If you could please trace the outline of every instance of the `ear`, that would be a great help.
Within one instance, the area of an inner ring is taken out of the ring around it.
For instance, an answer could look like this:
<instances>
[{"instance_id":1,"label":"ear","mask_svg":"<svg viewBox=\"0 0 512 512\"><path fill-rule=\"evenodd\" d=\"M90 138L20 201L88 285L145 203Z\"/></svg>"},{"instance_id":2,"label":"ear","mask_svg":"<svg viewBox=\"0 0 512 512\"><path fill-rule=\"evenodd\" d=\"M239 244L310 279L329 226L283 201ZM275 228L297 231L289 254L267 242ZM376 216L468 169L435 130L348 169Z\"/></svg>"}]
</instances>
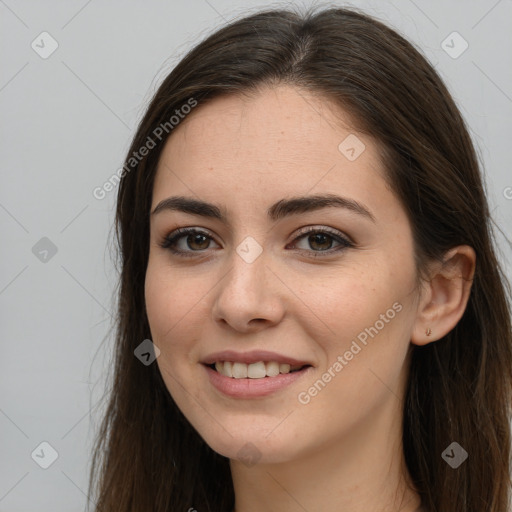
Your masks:
<instances>
[{"instance_id":1,"label":"ear","mask_svg":"<svg viewBox=\"0 0 512 512\"><path fill-rule=\"evenodd\" d=\"M430 279L424 283L418 306L416 319L411 336L411 343L418 345L424 345L442 338L454 328L464 313L469 297L475 270L476 260L476 254L472 247L465 245L451 248L445 255L442 263L436 261L430 268Z\"/></svg>"}]
</instances>

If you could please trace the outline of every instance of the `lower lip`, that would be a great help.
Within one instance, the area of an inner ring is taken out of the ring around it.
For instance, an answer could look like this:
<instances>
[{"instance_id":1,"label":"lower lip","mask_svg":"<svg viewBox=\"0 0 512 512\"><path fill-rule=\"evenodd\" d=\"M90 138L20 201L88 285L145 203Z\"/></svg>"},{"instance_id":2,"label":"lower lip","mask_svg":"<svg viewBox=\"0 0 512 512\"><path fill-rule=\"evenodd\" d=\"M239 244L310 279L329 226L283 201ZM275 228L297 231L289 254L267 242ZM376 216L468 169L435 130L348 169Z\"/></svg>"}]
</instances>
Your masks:
<instances>
[{"instance_id":1,"label":"lower lip","mask_svg":"<svg viewBox=\"0 0 512 512\"><path fill-rule=\"evenodd\" d=\"M266 396L283 389L310 372L314 368L310 366L296 372L285 374L280 374L274 377L268 377L256 379L247 378L239 379L227 377L219 373L206 365L203 365L207 372L211 384L219 391L228 396L236 398L254 398Z\"/></svg>"}]
</instances>

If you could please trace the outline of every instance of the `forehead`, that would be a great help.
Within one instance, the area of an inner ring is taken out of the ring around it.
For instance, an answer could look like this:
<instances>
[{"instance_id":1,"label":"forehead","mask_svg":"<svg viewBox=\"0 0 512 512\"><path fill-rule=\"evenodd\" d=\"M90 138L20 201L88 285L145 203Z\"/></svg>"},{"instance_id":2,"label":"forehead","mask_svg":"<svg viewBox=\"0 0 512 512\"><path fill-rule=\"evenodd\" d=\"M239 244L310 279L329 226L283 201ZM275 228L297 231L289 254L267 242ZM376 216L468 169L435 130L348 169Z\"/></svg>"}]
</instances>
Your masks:
<instances>
[{"instance_id":1,"label":"forehead","mask_svg":"<svg viewBox=\"0 0 512 512\"><path fill-rule=\"evenodd\" d=\"M383 177L383 168L377 142L367 135L359 132L346 112L329 100L290 86L281 86L261 90L249 96L232 95L216 98L197 108L174 129L162 152L155 181L153 205L168 195L179 193L187 193L218 201L220 193L224 202L258 197L278 200L287 195L336 191L373 203L390 199L385 193L387 186Z\"/></svg>"},{"instance_id":2,"label":"forehead","mask_svg":"<svg viewBox=\"0 0 512 512\"><path fill-rule=\"evenodd\" d=\"M355 124L343 110L325 97L314 96L311 92L294 87L281 85L277 87L269 87L252 92L248 95L242 94L221 96L194 110L173 132L168 145L175 146L173 153L177 153L185 141L187 145L186 150L194 149L195 154L205 153L205 148L211 152L212 158L228 149L242 152L239 156L250 156L265 160L271 160L264 155L281 155L299 159L306 154L310 157L315 157L317 153L327 151L331 156L338 157L338 146L342 133L356 133Z\"/></svg>"}]
</instances>

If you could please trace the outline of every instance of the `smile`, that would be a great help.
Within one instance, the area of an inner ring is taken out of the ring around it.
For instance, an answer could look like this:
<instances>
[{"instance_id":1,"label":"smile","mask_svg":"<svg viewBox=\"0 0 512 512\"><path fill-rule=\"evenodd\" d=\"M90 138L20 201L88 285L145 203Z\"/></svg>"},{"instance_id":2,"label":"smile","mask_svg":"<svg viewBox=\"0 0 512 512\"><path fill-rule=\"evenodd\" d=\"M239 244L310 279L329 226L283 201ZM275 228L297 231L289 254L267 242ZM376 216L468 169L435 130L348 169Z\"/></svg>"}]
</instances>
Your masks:
<instances>
[{"instance_id":1,"label":"smile","mask_svg":"<svg viewBox=\"0 0 512 512\"><path fill-rule=\"evenodd\" d=\"M275 377L281 374L287 374L298 371L308 365L296 365L292 366L286 363L279 363L275 361L265 362L261 361L249 364L239 362L223 361L219 361L209 366L223 376L238 379L259 379L267 377Z\"/></svg>"},{"instance_id":2,"label":"smile","mask_svg":"<svg viewBox=\"0 0 512 512\"><path fill-rule=\"evenodd\" d=\"M284 389L314 370L311 365L305 365L293 370L289 364L272 362L259 362L248 364L237 362L233 363L224 361L215 363L209 365L205 364L200 365L206 370L211 385L224 396L242 399L261 398ZM231 372L241 376L227 376L220 372ZM272 375L267 375L267 363ZM283 372L281 372L281 366L283 366ZM279 369L277 375L275 369Z\"/></svg>"}]
</instances>

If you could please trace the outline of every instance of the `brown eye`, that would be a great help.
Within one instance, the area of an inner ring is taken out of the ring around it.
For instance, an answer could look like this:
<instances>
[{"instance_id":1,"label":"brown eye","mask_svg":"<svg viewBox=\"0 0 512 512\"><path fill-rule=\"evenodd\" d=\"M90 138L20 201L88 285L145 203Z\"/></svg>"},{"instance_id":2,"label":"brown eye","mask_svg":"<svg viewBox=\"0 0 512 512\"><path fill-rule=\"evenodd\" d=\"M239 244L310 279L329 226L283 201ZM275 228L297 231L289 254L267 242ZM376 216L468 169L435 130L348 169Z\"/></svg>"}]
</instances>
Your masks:
<instances>
[{"instance_id":1,"label":"brown eye","mask_svg":"<svg viewBox=\"0 0 512 512\"><path fill-rule=\"evenodd\" d=\"M330 249L334 240L331 236L324 233L316 233L308 236L308 241L311 247L314 248L316 247L319 250L326 250Z\"/></svg>"},{"instance_id":2,"label":"brown eye","mask_svg":"<svg viewBox=\"0 0 512 512\"><path fill-rule=\"evenodd\" d=\"M214 239L204 232L194 228L181 228L166 236L160 245L162 248L170 250L174 254L186 256L194 256L194 253L201 253L210 247L210 243Z\"/></svg>"},{"instance_id":3,"label":"brown eye","mask_svg":"<svg viewBox=\"0 0 512 512\"><path fill-rule=\"evenodd\" d=\"M189 248L197 250L203 250L208 248L209 243L208 237L202 234L189 234L186 238L186 244ZM205 242L207 239L208 241L207 245Z\"/></svg>"},{"instance_id":4,"label":"brown eye","mask_svg":"<svg viewBox=\"0 0 512 512\"><path fill-rule=\"evenodd\" d=\"M305 240L308 247L299 247L300 250L306 251L316 257L322 256L322 253L328 253L325 255L329 255L347 248L354 247L354 244L337 232L333 232L325 228L319 229L317 228L309 229L303 231L295 240L293 244L295 246L297 240ZM333 243L337 243L339 245L333 248Z\"/></svg>"},{"instance_id":5,"label":"brown eye","mask_svg":"<svg viewBox=\"0 0 512 512\"><path fill-rule=\"evenodd\" d=\"M331 231L326 228L308 228L302 230L302 233L293 241L292 248L294 248L298 240L305 240L307 247L299 247L298 249L315 257L327 256L332 254L354 246L353 243L336 231ZM194 256L207 251L211 247L210 243L215 241L209 234L195 228L179 228L165 237L160 246L179 256ZM334 243L338 245L333 247Z\"/></svg>"}]
</instances>

